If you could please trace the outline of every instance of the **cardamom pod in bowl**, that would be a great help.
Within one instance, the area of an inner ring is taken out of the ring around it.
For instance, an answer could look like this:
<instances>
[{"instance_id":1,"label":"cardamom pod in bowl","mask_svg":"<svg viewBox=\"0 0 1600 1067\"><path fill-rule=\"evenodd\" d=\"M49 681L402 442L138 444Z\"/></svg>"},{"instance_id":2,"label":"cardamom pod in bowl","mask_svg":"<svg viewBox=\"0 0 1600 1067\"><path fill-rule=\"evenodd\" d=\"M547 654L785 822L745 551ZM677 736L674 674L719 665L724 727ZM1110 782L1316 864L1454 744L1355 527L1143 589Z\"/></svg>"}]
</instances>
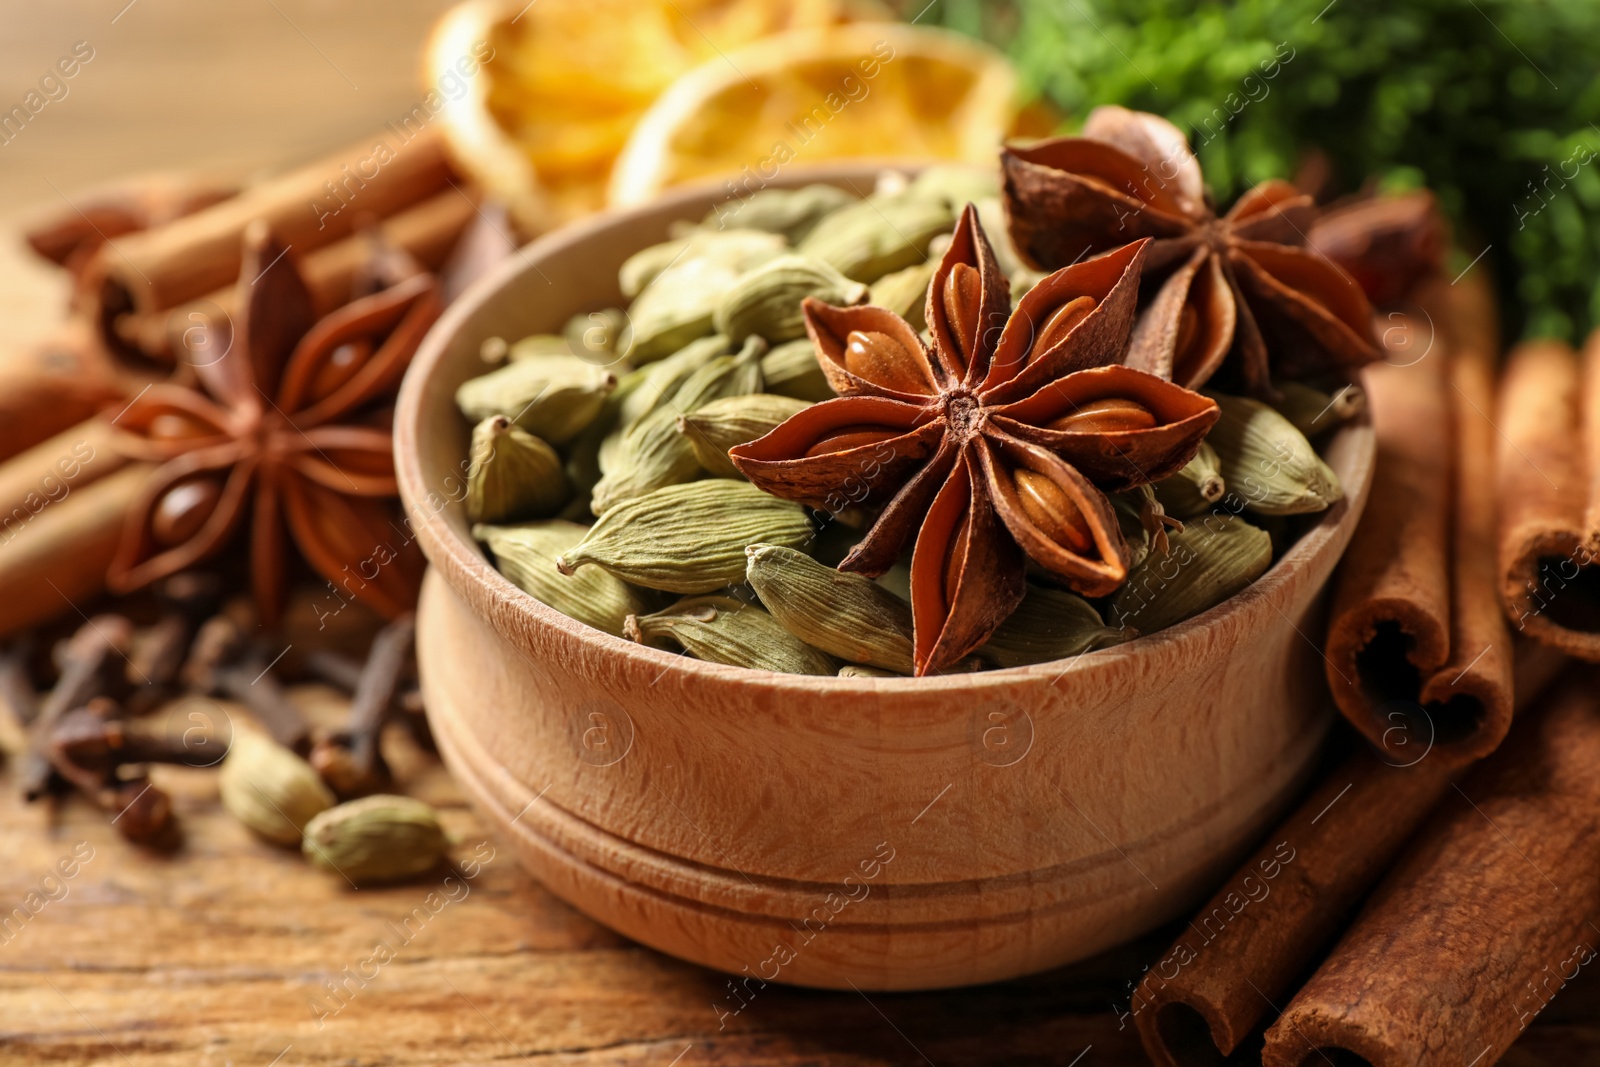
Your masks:
<instances>
[{"instance_id":1,"label":"cardamom pod in bowl","mask_svg":"<svg viewBox=\"0 0 1600 1067\"><path fill-rule=\"evenodd\" d=\"M598 217L542 237L446 311L409 369L396 414L396 467L409 518L432 564L419 610L418 668L440 750L476 806L551 890L603 923L660 950L734 973L762 967L764 980L833 988L914 989L993 981L1081 959L1174 918L1284 809L1308 774L1330 721L1318 652L1295 631L1316 626L1323 587L1353 530L1371 482L1371 425L1358 413L1315 448L1341 490L1321 511L1269 514L1276 498L1250 491L1268 476L1252 453L1237 483L1221 446L1215 466L1225 488L1208 506L1165 507L1161 490L1129 497L1100 534L1142 540L1147 607L1119 623L1108 596L1086 600L1028 571L1014 623L948 673L904 678L904 617L889 573L834 592L832 564L861 542L884 468L932 458L858 437L859 479L823 510L772 497L697 460L689 479L613 503L522 558L545 581L604 581L614 594L590 626L496 568L475 539L462 494L470 424L452 402L458 387L483 372L483 340L557 333L575 311L629 305L617 272L635 253L685 236L684 225L713 226L726 188L676 189L650 206ZM852 199L839 214L799 221L793 248L868 286L913 266L955 222L945 191L930 205L895 203L902 238L848 232L870 211ZM735 417L732 398L673 413L669 398L701 364L733 353L707 300L689 327L612 372L632 421L665 409L675 438ZM820 409L835 402L818 390L852 372L844 333L836 362L824 367L809 339L769 343L747 397L781 395ZM751 661L750 635L769 622L816 654L811 673L781 673L716 660ZM874 166L787 167L767 188L871 189ZM1116 434L1139 435L1138 411L1051 412L1075 426L1117 417ZM1161 582L1200 612L1158 629ZM504 568L505 532L563 520L526 519L477 530ZM1265 523L1282 520L1294 536L1260 566ZM1070 529L1059 480L1034 500ZM884 353L879 339L856 339L859 368ZM911 559L913 596L942 587ZM643 396L643 381L699 344ZM1031 308L1054 296L1044 280L1026 297ZM953 510L968 496L914 505ZM736 632L709 632L731 614Z\"/></svg>"}]
</instances>

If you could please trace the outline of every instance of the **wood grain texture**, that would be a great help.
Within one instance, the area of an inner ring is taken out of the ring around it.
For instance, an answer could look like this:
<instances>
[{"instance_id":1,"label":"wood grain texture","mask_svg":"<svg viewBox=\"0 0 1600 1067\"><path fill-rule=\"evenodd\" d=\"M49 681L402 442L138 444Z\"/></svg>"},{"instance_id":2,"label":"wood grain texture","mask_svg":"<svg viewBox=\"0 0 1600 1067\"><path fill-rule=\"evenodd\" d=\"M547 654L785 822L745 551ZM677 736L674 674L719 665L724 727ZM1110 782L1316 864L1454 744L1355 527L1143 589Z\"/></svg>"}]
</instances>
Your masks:
<instances>
[{"instance_id":1,"label":"wood grain texture","mask_svg":"<svg viewBox=\"0 0 1600 1067\"><path fill-rule=\"evenodd\" d=\"M615 271L627 254L665 235L671 220L704 216L715 194L705 188L675 193L651 207L585 222L538 241L450 308L423 346L403 389L396 421L397 465L409 521L436 569L419 619L422 683L448 758L482 808L517 842L520 856L564 898L632 937L701 963L807 985L879 989L936 987L995 980L1084 958L1192 907L1285 805L1302 780L1329 720L1318 651L1304 635L1321 629L1319 592L1352 530L1368 489L1373 448L1369 426L1346 431L1329 450L1347 494L1261 581L1221 608L1135 643L1061 664L944 678L865 680L765 674L688 659L606 636L548 609L501 578L470 539L459 502L467 433L451 399L458 383L481 370L481 340L549 329L580 309L619 303ZM859 166L785 173L784 182L871 180Z\"/></svg>"}]
</instances>

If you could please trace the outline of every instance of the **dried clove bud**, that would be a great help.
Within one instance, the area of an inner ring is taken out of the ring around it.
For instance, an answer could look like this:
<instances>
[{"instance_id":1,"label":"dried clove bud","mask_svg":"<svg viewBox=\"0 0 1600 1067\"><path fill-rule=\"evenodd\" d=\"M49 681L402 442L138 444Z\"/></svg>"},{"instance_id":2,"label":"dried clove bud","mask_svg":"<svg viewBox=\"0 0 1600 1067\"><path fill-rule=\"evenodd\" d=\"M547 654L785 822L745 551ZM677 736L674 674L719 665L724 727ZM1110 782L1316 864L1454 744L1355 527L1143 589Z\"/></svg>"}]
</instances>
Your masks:
<instances>
[{"instance_id":1,"label":"dried clove bud","mask_svg":"<svg viewBox=\"0 0 1600 1067\"><path fill-rule=\"evenodd\" d=\"M274 675L265 656L246 642L236 623L225 615L216 615L200 627L181 675L188 687L201 693L225 696L246 706L275 741L292 750L303 751L309 743L307 723Z\"/></svg>"},{"instance_id":2,"label":"dried clove bud","mask_svg":"<svg viewBox=\"0 0 1600 1067\"><path fill-rule=\"evenodd\" d=\"M310 763L337 794L346 797L375 793L389 782L389 772L381 753L379 742L383 726L390 718L403 679L411 668L415 642L415 619L408 614L385 627L374 639L369 658L360 675L352 699L347 728L332 737L317 741L310 754Z\"/></svg>"}]
</instances>

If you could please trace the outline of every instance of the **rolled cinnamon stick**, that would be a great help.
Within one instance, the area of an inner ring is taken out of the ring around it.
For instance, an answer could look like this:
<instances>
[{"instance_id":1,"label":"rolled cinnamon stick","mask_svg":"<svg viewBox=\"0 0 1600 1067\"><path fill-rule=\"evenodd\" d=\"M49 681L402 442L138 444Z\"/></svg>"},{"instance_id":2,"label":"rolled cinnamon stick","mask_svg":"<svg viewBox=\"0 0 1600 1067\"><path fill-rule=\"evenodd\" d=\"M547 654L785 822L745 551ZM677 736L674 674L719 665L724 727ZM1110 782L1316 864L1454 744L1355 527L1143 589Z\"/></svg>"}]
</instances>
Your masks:
<instances>
[{"instance_id":1,"label":"rolled cinnamon stick","mask_svg":"<svg viewBox=\"0 0 1600 1067\"><path fill-rule=\"evenodd\" d=\"M1495 326L1492 318L1471 306L1490 306L1488 294L1434 283L1418 296L1427 318L1408 321L1409 329L1423 331L1432 320L1433 349L1409 364L1372 366L1364 378L1378 438L1376 473L1366 512L1342 563L1331 610L1326 659L1328 680L1341 713L1374 744L1402 763L1428 750L1457 767L1495 750L1511 722L1511 647L1495 593L1494 429L1491 423Z\"/></svg>"},{"instance_id":2,"label":"rolled cinnamon stick","mask_svg":"<svg viewBox=\"0 0 1600 1067\"><path fill-rule=\"evenodd\" d=\"M449 188L450 176L441 135L430 126L404 143L388 129L317 162L248 189L234 197L160 227L113 240L97 252L89 268L98 306L96 317L109 344L114 342L113 322L128 311L157 311L202 298L236 280L240 269L243 231L254 219L265 219L277 237L301 257L351 235L359 216L387 217Z\"/></svg>"},{"instance_id":3,"label":"rolled cinnamon stick","mask_svg":"<svg viewBox=\"0 0 1600 1067\"><path fill-rule=\"evenodd\" d=\"M1448 761L1426 758L1401 767L1363 746L1342 761L1197 914L1189 928L1147 972L1128 1008L1148 1056L1161 1067L1219 1063L1259 1035L1259 1028L1293 993L1296 981L1312 968L1355 908L1450 787L1455 770ZM1568 660L1535 643L1524 642L1516 655L1517 707L1525 707L1548 688Z\"/></svg>"},{"instance_id":4,"label":"rolled cinnamon stick","mask_svg":"<svg viewBox=\"0 0 1600 1067\"><path fill-rule=\"evenodd\" d=\"M1499 528L1499 593L1512 629L1577 658L1600 662L1600 570L1593 566L1600 551L1600 497L1595 484L1600 464L1592 458L1600 447L1600 337L1590 337L1582 370L1571 348L1553 340L1526 343L1513 350L1503 378L1496 418L1500 433L1495 484L1501 504Z\"/></svg>"},{"instance_id":5,"label":"rolled cinnamon stick","mask_svg":"<svg viewBox=\"0 0 1600 1067\"><path fill-rule=\"evenodd\" d=\"M1586 669L1567 678L1515 731L1505 747L1454 789L1327 959L1267 1032L1263 1058L1267 1067L1309 1067L1327 1062L1385 1067L1434 1067L1493 1064L1579 967L1593 959L1600 936L1600 865L1592 851L1600 826L1600 714L1593 673Z\"/></svg>"},{"instance_id":6,"label":"rolled cinnamon stick","mask_svg":"<svg viewBox=\"0 0 1600 1067\"><path fill-rule=\"evenodd\" d=\"M70 614L104 588L106 572L122 532L125 517L154 466L138 462L74 490L35 513L0 552L0 639L57 615Z\"/></svg>"},{"instance_id":7,"label":"rolled cinnamon stick","mask_svg":"<svg viewBox=\"0 0 1600 1067\"><path fill-rule=\"evenodd\" d=\"M1159 1067L1216 1064L1235 1051L1292 989L1292 984L1337 932L1341 924L1449 787L1452 767L1432 759L1407 767L1389 766L1364 745L1343 761L1198 913L1167 953L1148 969L1129 1006L1146 1052Z\"/></svg>"},{"instance_id":8,"label":"rolled cinnamon stick","mask_svg":"<svg viewBox=\"0 0 1600 1067\"><path fill-rule=\"evenodd\" d=\"M477 217L474 202L462 191L449 188L379 222L377 234L390 245L411 255L424 269L437 270L446 262L466 226ZM200 299L174 307L123 314L111 326L120 345L127 346L152 359L169 362L181 354L175 348L187 329L213 315L236 315L237 287L231 284ZM353 281L370 253L370 238L358 233L314 251L297 261L319 317L350 301Z\"/></svg>"},{"instance_id":9,"label":"rolled cinnamon stick","mask_svg":"<svg viewBox=\"0 0 1600 1067\"><path fill-rule=\"evenodd\" d=\"M0 463L93 416L97 411L142 386L115 367L86 320L75 318L61 324L41 341L0 352Z\"/></svg>"}]
</instances>

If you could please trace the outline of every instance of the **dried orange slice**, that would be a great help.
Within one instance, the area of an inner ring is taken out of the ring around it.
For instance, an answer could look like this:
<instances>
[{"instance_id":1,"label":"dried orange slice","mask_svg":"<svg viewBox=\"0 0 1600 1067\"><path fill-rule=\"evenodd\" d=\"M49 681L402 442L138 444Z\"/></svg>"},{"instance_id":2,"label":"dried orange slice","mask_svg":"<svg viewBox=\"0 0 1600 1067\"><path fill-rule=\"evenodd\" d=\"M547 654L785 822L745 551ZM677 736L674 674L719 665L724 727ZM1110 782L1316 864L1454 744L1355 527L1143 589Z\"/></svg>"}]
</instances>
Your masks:
<instances>
[{"instance_id":1,"label":"dried orange slice","mask_svg":"<svg viewBox=\"0 0 1600 1067\"><path fill-rule=\"evenodd\" d=\"M768 35L838 23L852 12L882 13L877 8L846 0L470 0L450 10L435 27L423 54L428 107L442 125L453 158L493 195L506 201L521 228L536 232L602 207L614 159L650 105L683 74Z\"/></svg>"},{"instance_id":2,"label":"dried orange slice","mask_svg":"<svg viewBox=\"0 0 1600 1067\"><path fill-rule=\"evenodd\" d=\"M608 201L612 206L639 203L680 182L717 177L761 185L790 163L854 157L956 160L993 165L1000 142L1010 136L1043 136L1054 124L1049 114L1019 106L1016 73L1000 52L951 32L896 23L862 23L779 33L714 58L679 79L639 121L611 172Z\"/></svg>"}]
</instances>

